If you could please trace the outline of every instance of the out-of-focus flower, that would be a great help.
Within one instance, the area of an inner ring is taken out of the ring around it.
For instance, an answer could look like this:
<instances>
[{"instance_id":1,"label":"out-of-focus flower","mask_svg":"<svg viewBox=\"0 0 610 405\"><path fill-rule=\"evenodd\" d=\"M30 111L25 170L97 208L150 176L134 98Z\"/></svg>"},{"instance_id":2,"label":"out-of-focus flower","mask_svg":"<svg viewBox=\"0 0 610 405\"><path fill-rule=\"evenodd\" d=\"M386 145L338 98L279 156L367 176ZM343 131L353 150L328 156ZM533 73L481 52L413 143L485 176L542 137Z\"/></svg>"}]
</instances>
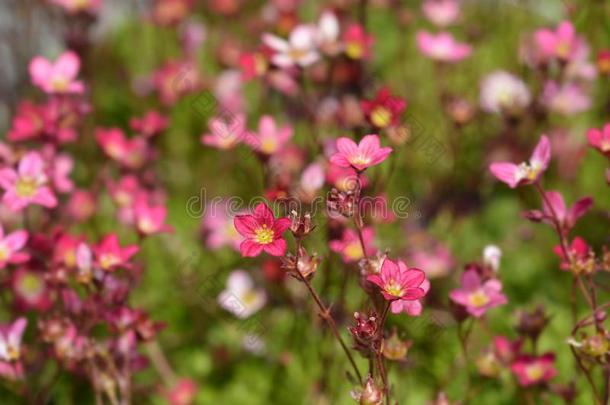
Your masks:
<instances>
[{"instance_id":1,"label":"out-of-focus flower","mask_svg":"<svg viewBox=\"0 0 610 405\"><path fill-rule=\"evenodd\" d=\"M488 267L494 272L496 272L499 270L500 262L502 255L502 251L498 246L494 245L486 245L483 251L483 263Z\"/></svg>"},{"instance_id":2,"label":"out-of-focus flower","mask_svg":"<svg viewBox=\"0 0 610 405\"><path fill-rule=\"evenodd\" d=\"M495 354L492 350L486 350L476 358L475 362L477 369L481 375L488 377L493 378L497 377L500 373L502 369L501 364Z\"/></svg>"},{"instance_id":3,"label":"out-of-focus flower","mask_svg":"<svg viewBox=\"0 0 610 405\"><path fill-rule=\"evenodd\" d=\"M22 337L27 325L27 318L20 317L10 324L5 324L0 326L0 375L9 379L14 380L21 378L23 375L23 367L20 362L22 353Z\"/></svg>"},{"instance_id":4,"label":"out-of-focus flower","mask_svg":"<svg viewBox=\"0 0 610 405\"><path fill-rule=\"evenodd\" d=\"M424 31L419 31L417 34L417 44L420 51L424 55L438 62L453 63L458 62L470 56L472 49L470 45L456 41L452 34L446 32L442 32L435 35Z\"/></svg>"},{"instance_id":5,"label":"out-of-focus flower","mask_svg":"<svg viewBox=\"0 0 610 405\"><path fill-rule=\"evenodd\" d=\"M346 228L343 233L341 240L332 240L328 243L331 250L342 255L342 258L345 263L356 262L365 257L364 256L359 238L357 232L350 228ZM375 249L373 245L374 235L374 231L372 227L364 227L362 231L363 240L367 250L367 255L371 255L375 253Z\"/></svg>"},{"instance_id":6,"label":"out-of-focus flower","mask_svg":"<svg viewBox=\"0 0 610 405\"><path fill-rule=\"evenodd\" d=\"M122 248L116 234L110 234L103 239L98 245L93 248L95 255L97 264L104 270L111 272L122 266L127 268L131 268L130 260L139 250L138 245L132 245Z\"/></svg>"},{"instance_id":7,"label":"out-of-focus flower","mask_svg":"<svg viewBox=\"0 0 610 405\"><path fill-rule=\"evenodd\" d=\"M206 208L202 224L203 229L207 236L205 242L208 249L216 250L228 245L238 252L242 239L240 235L235 228L234 223L234 217L230 212L230 204L226 200L218 204L209 204Z\"/></svg>"},{"instance_id":8,"label":"out-of-focus flower","mask_svg":"<svg viewBox=\"0 0 610 405\"><path fill-rule=\"evenodd\" d=\"M257 256L263 251L273 256L283 256L286 250L287 245L282 235L290 227L290 220L286 218L275 219L273 213L269 207L263 203L259 203L255 208L253 214L237 215L234 220L235 227L240 234L246 238L240 245L240 250L243 257L253 257Z\"/></svg>"},{"instance_id":9,"label":"out-of-focus flower","mask_svg":"<svg viewBox=\"0 0 610 405\"><path fill-rule=\"evenodd\" d=\"M302 67L306 67L316 62L319 58L319 54L316 49L316 31L313 26L305 25L299 25L292 30L287 41L273 34L265 33L262 38L264 44L270 48L275 52L271 58L272 63L282 68L287 68L297 65Z\"/></svg>"},{"instance_id":10,"label":"out-of-focus flower","mask_svg":"<svg viewBox=\"0 0 610 405\"><path fill-rule=\"evenodd\" d=\"M255 289L253 280L246 271L240 270L236 270L231 273L227 281L226 289L222 291L218 297L218 301L221 307L238 317L244 319L249 317L261 309L265 304L267 299L264 290Z\"/></svg>"},{"instance_id":11,"label":"out-of-focus flower","mask_svg":"<svg viewBox=\"0 0 610 405\"><path fill-rule=\"evenodd\" d=\"M42 273L26 269L27 268L20 268L13 274L12 285L17 301L17 305L26 309L34 309L40 311L47 311L52 305L49 295L49 291Z\"/></svg>"},{"instance_id":12,"label":"out-of-focus flower","mask_svg":"<svg viewBox=\"0 0 610 405\"><path fill-rule=\"evenodd\" d=\"M581 352L592 358L601 358L607 354L610 350L610 341L607 331L600 331L602 332L597 332L590 336L583 334L581 340L577 340L571 337L568 341L569 345L576 347Z\"/></svg>"},{"instance_id":13,"label":"out-of-focus flower","mask_svg":"<svg viewBox=\"0 0 610 405\"><path fill-rule=\"evenodd\" d=\"M47 208L54 208L57 204L57 200L55 196L48 185L48 178L44 171L44 163L41 156L38 152L28 152L19 162L17 170L10 168L5 168L0 170L0 186L6 191L3 197L3 201L12 211L19 211L31 204L37 204Z\"/></svg>"},{"instance_id":14,"label":"out-of-focus flower","mask_svg":"<svg viewBox=\"0 0 610 405\"><path fill-rule=\"evenodd\" d=\"M567 251L568 257L566 257L562 246L558 245L552 248L556 255L560 257L562 261L560 267L563 270L568 270L578 274L582 273L589 274L595 270L595 258L593 252L586 242L580 237L578 236L573 239L570 246L567 247Z\"/></svg>"},{"instance_id":15,"label":"out-of-focus flower","mask_svg":"<svg viewBox=\"0 0 610 405\"><path fill-rule=\"evenodd\" d=\"M29 68L32 83L40 88L46 93L50 94L55 93L82 93L84 90L83 82L75 80L80 68L80 60L76 53L70 51L66 51L53 63L46 59L40 56L35 57L30 63Z\"/></svg>"},{"instance_id":16,"label":"out-of-focus flower","mask_svg":"<svg viewBox=\"0 0 610 405\"><path fill-rule=\"evenodd\" d=\"M75 221L83 222L89 219L95 214L97 206L95 195L89 191L85 190L75 190L70 196L67 208L69 214Z\"/></svg>"},{"instance_id":17,"label":"out-of-focus flower","mask_svg":"<svg viewBox=\"0 0 610 405\"><path fill-rule=\"evenodd\" d=\"M581 47L585 45L583 40L577 36L574 27L570 21L562 21L557 27L555 31L548 29L542 29L537 31L534 35L534 39L541 57L545 60L555 58L563 61L567 61L571 59L580 52Z\"/></svg>"},{"instance_id":18,"label":"out-of-focus flower","mask_svg":"<svg viewBox=\"0 0 610 405\"><path fill-rule=\"evenodd\" d=\"M555 377L557 373L554 363L555 363L555 357L553 353L547 353L537 357L536 356L524 355L519 356L516 361L512 364L511 369L517 378L520 385L525 387L535 385L546 383Z\"/></svg>"},{"instance_id":19,"label":"out-of-focus flower","mask_svg":"<svg viewBox=\"0 0 610 405\"><path fill-rule=\"evenodd\" d=\"M197 90L201 84L201 77L197 65L192 62L188 62L170 61L152 74L152 83L158 92L162 103L166 105L173 105L184 95Z\"/></svg>"},{"instance_id":20,"label":"out-of-focus flower","mask_svg":"<svg viewBox=\"0 0 610 405\"><path fill-rule=\"evenodd\" d=\"M335 13L326 9L321 15L317 26L315 38L317 45L321 51L328 55L333 56L337 55L338 53L342 51L342 45L339 39L340 29L339 22Z\"/></svg>"},{"instance_id":21,"label":"out-of-focus flower","mask_svg":"<svg viewBox=\"0 0 610 405\"><path fill-rule=\"evenodd\" d=\"M102 0L49 0L50 2L58 5L64 8L68 13L75 14L79 12L83 12L96 13L100 8L102 4Z\"/></svg>"},{"instance_id":22,"label":"out-of-focus flower","mask_svg":"<svg viewBox=\"0 0 610 405\"><path fill-rule=\"evenodd\" d=\"M159 24L164 26L176 24L184 19L189 13L193 5L193 0L156 0L154 5L153 14L154 20Z\"/></svg>"},{"instance_id":23,"label":"out-of-focus flower","mask_svg":"<svg viewBox=\"0 0 610 405\"><path fill-rule=\"evenodd\" d=\"M493 279L482 282L480 277L475 270L468 270L462 275L460 288L450 292L450 296L451 300L464 307L468 313L477 318L482 316L487 310L507 303L507 299L502 293L502 285L499 280Z\"/></svg>"},{"instance_id":24,"label":"out-of-focus flower","mask_svg":"<svg viewBox=\"0 0 610 405\"><path fill-rule=\"evenodd\" d=\"M348 328L354 339L357 349L364 352L368 352L371 348L375 348L378 344L380 338L379 327L376 314L374 312L367 315L363 313L355 312L354 317L355 325L348 327Z\"/></svg>"},{"instance_id":25,"label":"out-of-focus flower","mask_svg":"<svg viewBox=\"0 0 610 405\"><path fill-rule=\"evenodd\" d=\"M168 118L157 111L148 111L144 116L140 118L134 117L130 119L130 125L133 130L138 132L147 137L151 137L158 134L163 131L167 128L169 122Z\"/></svg>"},{"instance_id":26,"label":"out-of-focus flower","mask_svg":"<svg viewBox=\"0 0 610 405\"><path fill-rule=\"evenodd\" d=\"M405 109L408 103L403 98L391 95L390 91L386 86L378 91L374 99L361 101L361 106L364 113L370 123L377 128L382 129L392 125L396 125L399 123L400 115Z\"/></svg>"},{"instance_id":27,"label":"out-of-focus flower","mask_svg":"<svg viewBox=\"0 0 610 405\"><path fill-rule=\"evenodd\" d=\"M498 359L506 365L512 364L513 362L521 352L521 348L523 341L520 339L513 341L504 336L495 336L493 340L493 348L494 352Z\"/></svg>"},{"instance_id":28,"label":"out-of-focus flower","mask_svg":"<svg viewBox=\"0 0 610 405\"><path fill-rule=\"evenodd\" d=\"M589 109L591 105L591 99L582 86L576 83L570 82L562 84L561 85L553 81L548 81L545 85L541 98L541 102L552 112L568 116L580 113Z\"/></svg>"},{"instance_id":29,"label":"out-of-focus flower","mask_svg":"<svg viewBox=\"0 0 610 405\"><path fill-rule=\"evenodd\" d=\"M415 301L426 295L425 284L426 281L424 272L418 269L413 268L409 268L401 261L395 262L386 258L382 266L380 273L367 276L367 280L380 288L382 294L386 300L391 301L393 306L395 301L399 300L406 301ZM397 305L396 307L400 306L401 311L403 306Z\"/></svg>"},{"instance_id":30,"label":"out-of-focus flower","mask_svg":"<svg viewBox=\"0 0 610 405\"><path fill-rule=\"evenodd\" d=\"M170 405L190 405L194 402L197 392L198 388L196 383L192 380L187 378L181 378L165 393L165 397Z\"/></svg>"},{"instance_id":31,"label":"out-of-focus flower","mask_svg":"<svg viewBox=\"0 0 610 405\"><path fill-rule=\"evenodd\" d=\"M106 154L111 158L121 164L129 168L134 169L141 167L145 162L148 149L146 141L141 137L127 138L122 130L118 128L111 128L107 129L101 128L97 128L95 134L96 140Z\"/></svg>"},{"instance_id":32,"label":"out-of-focus flower","mask_svg":"<svg viewBox=\"0 0 610 405\"><path fill-rule=\"evenodd\" d=\"M241 72L243 80L247 81L262 76L267 72L269 63L267 58L265 54L262 52L255 51L257 52L248 52L241 54L239 60L239 64L241 68Z\"/></svg>"},{"instance_id":33,"label":"out-of-focus flower","mask_svg":"<svg viewBox=\"0 0 610 405\"><path fill-rule=\"evenodd\" d=\"M397 361L405 360L409 349L413 343L410 341L404 341L399 338L397 332L394 330L389 338L383 339L381 349L382 353L384 357L390 360Z\"/></svg>"},{"instance_id":34,"label":"out-of-focus flower","mask_svg":"<svg viewBox=\"0 0 610 405\"><path fill-rule=\"evenodd\" d=\"M604 125L602 129L593 128L588 130L587 135L587 139L590 146L598 151L610 159L610 123Z\"/></svg>"},{"instance_id":35,"label":"out-of-focus flower","mask_svg":"<svg viewBox=\"0 0 610 405\"><path fill-rule=\"evenodd\" d=\"M536 341L549 323L550 319L542 305L538 305L536 308L530 311L522 310L518 312L518 320L516 328L520 335L529 337L532 341Z\"/></svg>"},{"instance_id":36,"label":"out-of-focus flower","mask_svg":"<svg viewBox=\"0 0 610 405\"><path fill-rule=\"evenodd\" d=\"M440 243L436 243L433 247L427 249L425 248L417 248L413 253L409 255L409 262L415 266L415 267L423 269L427 277L432 279L447 276L452 270L454 263L454 259L450 249Z\"/></svg>"},{"instance_id":37,"label":"out-of-focus flower","mask_svg":"<svg viewBox=\"0 0 610 405\"><path fill-rule=\"evenodd\" d=\"M29 254L21 251L27 243L28 238L28 234L25 230L20 230L12 232L7 235L4 235L4 229L0 224L0 269L5 268L7 264L16 264L26 262L29 258Z\"/></svg>"},{"instance_id":38,"label":"out-of-focus flower","mask_svg":"<svg viewBox=\"0 0 610 405\"><path fill-rule=\"evenodd\" d=\"M524 162L518 165L513 163L506 162L492 163L489 168L493 175L499 180L514 188L520 185L532 184L537 181L547 168L551 157L551 152L550 141L546 135L542 135L540 140L533 152L529 162Z\"/></svg>"},{"instance_id":39,"label":"out-of-focus flower","mask_svg":"<svg viewBox=\"0 0 610 405\"><path fill-rule=\"evenodd\" d=\"M370 58L371 50L374 40L372 35L368 34L360 24L353 23L348 26L343 35L343 38L345 53L349 58L357 60Z\"/></svg>"},{"instance_id":40,"label":"out-of-focus flower","mask_svg":"<svg viewBox=\"0 0 610 405\"><path fill-rule=\"evenodd\" d=\"M369 375L363 388L359 388L351 391L350 394L355 401L360 405L382 405L384 398L384 394L382 389L376 386L374 379Z\"/></svg>"},{"instance_id":41,"label":"out-of-focus flower","mask_svg":"<svg viewBox=\"0 0 610 405\"><path fill-rule=\"evenodd\" d=\"M426 18L434 24L440 27L446 27L454 23L460 17L461 13L459 0L425 0L422 5L422 10Z\"/></svg>"},{"instance_id":42,"label":"out-of-focus flower","mask_svg":"<svg viewBox=\"0 0 610 405\"><path fill-rule=\"evenodd\" d=\"M610 75L610 50L600 50L597 55L597 68L600 74L606 75Z\"/></svg>"},{"instance_id":43,"label":"out-of-focus flower","mask_svg":"<svg viewBox=\"0 0 610 405\"><path fill-rule=\"evenodd\" d=\"M135 224L138 231L143 235L150 235L163 232L172 232L173 228L165 223L167 212L167 208L163 205L153 206L144 198L139 198L134 205Z\"/></svg>"},{"instance_id":44,"label":"out-of-focus flower","mask_svg":"<svg viewBox=\"0 0 610 405\"><path fill-rule=\"evenodd\" d=\"M287 142L293 137L293 128L289 126L278 128L274 119L270 115L265 115L260 118L259 123L258 132L254 133L248 133L243 141L255 150L266 155L271 155L282 149Z\"/></svg>"},{"instance_id":45,"label":"out-of-focus flower","mask_svg":"<svg viewBox=\"0 0 610 405\"><path fill-rule=\"evenodd\" d=\"M212 146L222 150L230 149L242 142L249 136L246 129L246 122L245 115L240 113L223 119L217 117L210 119L208 126L211 132L207 134L202 135L201 140L204 145Z\"/></svg>"},{"instance_id":46,"label":"out-of-focus flower","mask_svg":"<svg viewBox=\"0 0 610 405\"><path fill-rule=\"evenodd\" d=\"M342 167L352 167L358 171L362 171L369 167L376 165L384 161L393 150L389 147L381 147L378 135L367 135L357 145L351 138L344 137L339 138L336 143L337 153L331 156L330 161L333 164Z\"/></svg>"},{"instance_id":47,"label":"out-of-focus flower","mask_svg":"<svg viewBox=\"0 0 610 405\"><path fill-rule=\"evenodd\" d=\"M510 115L517 115L524 111L531 102L531 95L528 88L522 80L515 76L505 71L496 71L485 76L481 83L480 102L484 111L495 113L504 113Z\"/></svg>"}]
</instances>

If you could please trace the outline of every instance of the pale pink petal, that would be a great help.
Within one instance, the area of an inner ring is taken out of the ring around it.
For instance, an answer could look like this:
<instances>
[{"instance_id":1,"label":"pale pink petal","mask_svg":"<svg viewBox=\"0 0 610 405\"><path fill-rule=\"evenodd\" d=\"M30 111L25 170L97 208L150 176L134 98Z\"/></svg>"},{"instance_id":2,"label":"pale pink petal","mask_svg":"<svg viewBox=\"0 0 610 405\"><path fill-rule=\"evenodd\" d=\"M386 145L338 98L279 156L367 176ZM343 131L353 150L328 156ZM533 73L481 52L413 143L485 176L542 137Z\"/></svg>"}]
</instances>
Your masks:
<instances>
[{"instance_id":1,"label":"pale pink petal","mask_svg":"<svg viewBox=\"0 0 610 405\"><path fill-rule=\"evenodd\" d=\"M499 180L507 184L512 188L516 187L518 183L518 179L516 177L518 166L512 163L504 162L499 163L492 163L489 168L492 174Z\"/></svg>"},{"instance_id":2,"label":"pale pink petal","mask_svg":"<svg viewBox=\"0 0 610 405\"><path fill-rule=\"evenodd\" d=\"M549 139L546 135L542 135L542 136L533 153L531 159L530 159L532 163L537 162L543 169L547 169L551 156L551 147Z\"/></svg>"},{"instance_id":3,"label":"pale pink petal","mask_svg":"<svg viewBox=\"0 0 610 405\"><path fill-rule=\"evenodd\" d=\"M70 80L74 79L77 75L80 68L80 61L79 57L75 53L71 51L67 51L60 56L57 60L54 66L56 73Z\"/></svg>"},{"instance_id":4,"label":"pale pink petal","mask_svg":"<svg viewBox=\"0 0 610 405\"><path fill-rule=\"evenodd\" d=\"M27 241L28 237L28 233L24 230L21 230L10 233L4 240L8 247L14 252L22 249L25 245Z\"/></svg>"}]
</instances>

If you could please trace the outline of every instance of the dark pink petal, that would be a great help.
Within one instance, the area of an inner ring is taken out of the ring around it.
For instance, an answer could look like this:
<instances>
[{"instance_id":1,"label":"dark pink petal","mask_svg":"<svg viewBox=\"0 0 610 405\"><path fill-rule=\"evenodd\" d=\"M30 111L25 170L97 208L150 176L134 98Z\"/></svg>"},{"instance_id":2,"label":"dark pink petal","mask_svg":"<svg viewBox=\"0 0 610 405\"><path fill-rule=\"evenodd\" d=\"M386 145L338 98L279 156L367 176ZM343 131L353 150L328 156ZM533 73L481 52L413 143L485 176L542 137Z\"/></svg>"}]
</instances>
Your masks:
<instances>
[{"instance_id":1,"label":"dark pink petal","mask_svg":"<svg viewBox=\"0 0 610 405\"><path fill-rule=\"evenodd\" d=\"M263 250L263 246L250 239L245 239L240 245L240 250L243 257L255 257L259 255Z\"/></svg>"},{"instance_id":2,"label":"dark pink petal","mask_svg":"<svg viewBox=\"0 0 610 405\"><path fill-rule=\"evenodd\" d=\"M269 254L273 256L282 256L285 254L287 246L286 241L283 239L276 239L271 243L264 245L263 246L263 250Z\"/></svg>"},{"instance_id":3,"label":"dark pink petal","mask_svg":"<svg viewBox=\"0 0 610 405\"><path fill-rule=\"evenodd\" d=\"M543 208L546 215L551 216L556 215L561 223L565 221L567 212L564 200L562 196L559 192L555 191L549 191L545 193L546 199L543 199ZM547 199L548 201L549 204L547 204Z\"/></svg>"},{"instance_id":4,"label":"dark pink petal","mask_svg":"<svg viewBox=\"0 0 610 405\"><path fill-rule=\"evenodd\" d=\"M570 226L573 226L579 218L586 214L587 211L592 207L593 203L593 199L590 197L585 197L580 199L569 209L568 216L568 221Z\"/></svg>"},{"instance_id":5,"label":"dark pink petal","mask_svg":"<svg viewBox=\"0 0 610 405\"><path fill-rule=\"evenodd\" d=\"M237 215L234 219L234 226L237 231L243 236L248 237L253 237L255 234L255 230L260 226L256 219L251 215Z\"/></svg>"},{"instance_id":6,"label":"dark pink petal","mask_svg":"<svg viewBox=\"0 0 610 405\"><path fill-rule=\"evenodd\" d=\"M261 202L255 207L254 212L254 216L258 222L262 225L267 225L268 229L272 227L274 222L274 215L272 211L266 204Z\"/></svg>"},{"instance_id":7,"label":"dark pink petal","mask_svg":"<svg viewBox=\"0 0 610 405\"><path fill-rule=\"evenodd\" d=\"M380 287L381 288L383 288L384 283L380 276L376 274L372 275L369 275L366 280Z\"/></svg>"},{"instance_id":8,"label":"dark pink petal","mask_svg":"<svg viewBox=\"0 0 610 405\"><path fill-rule=\"evenodd\" d=\"M598 129L590 129L587 133L587 137L588 141L591 146L596 148L600 147L603 136L601 131Z\"/></svg>"},{"instance_id":9,"label":"dark pink petal","mask_svg":"<svg viewBox=\"0 0 610 405\"><path fill-rule=\"evenodd\" d=\"M33 202L48 208L54 208L57 204L57 200L55 196L49 187L41 187L37 192L32 198L32 202Z\"/></svg>"},{"instance_id":10,"label":"dark pink petal","mask_svg":"<svg viewBox=\"0 0 610 405\"><path fill-rule=\"evenodd\" d=\"M287 218L280 218L275 221L275 222L272 228L276 237L280 237L290 226L291 224L291 220Z\"/></svg>"},{"instance_id":11,"label":"dark pink petal","mask_svg":"<svg viewBox=\"0 0 610 405\"><path fill-rule=\"evenodd\" d=\"M406 287L418 287L422 284L425 279L425 274L422 270L416 269L410 269L406 272L402 272L400 281L402 285Z\"/></svg>"},{"instance_id":12,"label":"dark pink petal","mask_svg":"<svg viewBox=\"0 0 610 405\"><path fill-rule=\"evenodd\" d=\"M0 170L0 186L5 189L7 189L13 187L16 182L18 177L16 172L12 169L8 168L5 168Z\"/></svg>"},{"instance_id":13,"label":"dark pink petal","mask_svg":"<svg viewBox=\"0 0 610 405\"><path fill-rule=\"evenodd\" d=\"M420 298L424 296L425 292L420 288L408 288L404 293L401 298L403 300L412 301Z\"/></svg>"},{"instance_id":14,"label":"dark pink petal","mask_svg":"<svg viewBox=\"0 0 610 405\"><path fill-rule=\"evenodd\" d=\"M475 290L481 286L481 281L479 276L476 271L470 270L463 273L461 279L461 285L463 289L468 290Z\"/></svg>"}]
</instances>

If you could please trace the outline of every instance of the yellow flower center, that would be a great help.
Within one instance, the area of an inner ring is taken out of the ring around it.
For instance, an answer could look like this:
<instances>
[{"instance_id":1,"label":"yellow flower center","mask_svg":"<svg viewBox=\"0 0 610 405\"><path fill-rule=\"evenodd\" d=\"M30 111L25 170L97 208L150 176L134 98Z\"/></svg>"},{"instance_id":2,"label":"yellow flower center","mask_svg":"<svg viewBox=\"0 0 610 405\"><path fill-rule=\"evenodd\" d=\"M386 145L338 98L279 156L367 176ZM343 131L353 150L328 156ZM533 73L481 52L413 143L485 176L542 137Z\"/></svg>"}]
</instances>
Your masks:
<instances>
[{"instance_id":1,"label":"yellow flower center","mask_svg":"<svg viewBox=\"0 0 610 405\"><path fill-rule=\"evenodd\" d=\"M541 379L544 375L544 370L542 366L540 364L536 363L527 367L525 371L527 377L531 380L536 381Z\"/></svg>"},{"instance_id":2,"label":"yellow flower center","mask_svg":"<svg viewBox=\"0 0 610 405\"><path fill-rule=\"evenodd\" d=\"M308 53L308 49L293 48L289 50L288 54L291 59L295 61L297 61L301 59Z\"/></svg>"},{"instance_id":3,"label":"yellow flower center","mask_svg":"<svg viewBox=\"0 0 610 405\"><path fill-rule=\"evenodd\" d=\"M567 42L562 42L557 46L556 51L558 56L562 58L567 58L569 55L571 48L569 43Z\"/></svg>"},{"instance_id":4,"label":"yellow flower center","mask_svg":"<svg viewBox=\"0 0 610 405\"><path fill-rule=\"evenodd\" d=\"M262 227L258 228L255 232L255 239L257 243L265 245L268 244L272 243L274 239L274 231L271 229L266 226L268 225L263 225Z\"/></svg>"},{"instance_id":5,"label":"yellow flower center","mask_svg":"<svg viewBox=\"0 0 610 405\"><path fill-rule=\"evenodd\" d=\"M0 262L4 262L5 261L9 258L10 252L7 246L3 243L1 244L0 245Z\"/></svg>"},{"instance_id":6,"label":"yellow flower center","mask_svg":"<svg viewBox=\"0 0 610 405\"><path fill-rule=\"evenodd\" d=\"M38 276L34 274L29 273L24 275L20 283L20 291L25 295L33 297L38 295L42 291L43 287L42 281Z\"/></svg>"},{"instance_id":7,"label":"yellow flower center","mask_svg":"<svg viewBox=\"0 0 610 405\"><path fill-rule=\"evenodd\" d=\"M385 107L380 106L375 108L371 114L371 122L379 128L384 128L389 125L391 120L392 116L391 112Z\"/></svg>"},{"instance_id":8,"label":"yellow flower center","mask_svg":"<svg viewBox=\"0 0 610 405\"><path fill-rule=\"evenodd\" d=\"M20 355L20 348L9 344L7 347L7 356L9 361L15 361L19 359Z\"/></svg>"},{"instance_id":9,"label":"yellow flower center","mask_svg":"<svg viewBox=\"0 0 610 405\"><path fill-rule=\"evenodd\" d=\"M347 56L353 59L360 59L363 57L364 53L364 48L360 43L356 42L349 42L346 46L345 53L346 51Z\"/></svg>"},{"instance_id":10,"label":"yellow flower center","mask_svg":"<svg viewBox=\"0 0 610 405\"><path fill-rule=\"evenodd\" d=\"M490 300L488 296L481 290L478 290L470 295L469 297L469 301L472 306L479 308L484 306L488 304Z\"/></svg>"},{"instance_id":11,"label":"yellow flower center","mask_svg":"<svg viewBox=\"0 0 610 405\"><path fill-rule=\"evenodd\" d=\"M364 165L368 164L371 160L370 157L362 155L357 155L352 157L351 156L350 162L354 165Z\"/></svg>"},{"instance_id":12,"label":"yellow flower center","mask_svg":"<svg viewBox=\"0 0 610 405\"><path fill-rule=\"evenodd\" d=\"M254 57L254 64L255 70L258 75L262 75L267 69L268 64L266 60L263 55L257 54Z\"/></svg>"},{"instance_id":13,"label":"yellow flower center","mask_svg":"<svg viewBox=\"0 0 610 405\"><path fill-rule=\"evenodd\" d=\"M105 254L100 257L100 265L103 269L107 269L119 263L120 260L115 255L111 254Z\"/></svg>"},{"instance_id":14,"label":"yellow flower center","mask_svg":"<svg viewBox=\"0 0 610 405\"><path fill-rule=\"evenodd\" d=\"M23 197L31 197L37 192L38 186L36 180L32 178L24 177L20 177L16 184L15 189L18 196Z\"/></svg>"},{"instance_id":15,"label":"yellow flower center","mask_svg":"<svg viewBox=\"0 0 610 405\"><path fill-rule=\"evenodd\" d=\"M385 291L389 294L397 297L401 297L403 294L403 289L401 285L394 280L392 278L389 283L387 283L385 287Z\"/></svg>"},{"instance_id":16,"label":"yellow flower center","mask_svg":"<svg viewBox=\"0 0 610 405\"><path fill-rule=\"evenodd\" d=\"M66 78L62 77L56 77L52 79L52 86L54 90L59 91L63 91L67 90L69 85L69 81Z\"/></svg>"},{"instance_id":17,"label":"yellow flower center","mask_svg":"<svg viewBox=\"0 0 610 405\"><path fill-rule=\"evenodd\" d=\"M346 256L353 260L358 260L362 258L363 257L363 253L362 248L359 242L357 241L349 244L345 247L344 252Z\"/></svg>"},{"instance_id":18,"label":"yellow flower center","mask_svg":"<svg viewBox=\"0 0 610 405\"><path fill-rule=\"evenodd\" d=\"M260 145L260 149L263 153L267 154L271 154L275 152L277 149L277 142L272 138L264 138L261 143Z\"/></svg>"}]
</instances>

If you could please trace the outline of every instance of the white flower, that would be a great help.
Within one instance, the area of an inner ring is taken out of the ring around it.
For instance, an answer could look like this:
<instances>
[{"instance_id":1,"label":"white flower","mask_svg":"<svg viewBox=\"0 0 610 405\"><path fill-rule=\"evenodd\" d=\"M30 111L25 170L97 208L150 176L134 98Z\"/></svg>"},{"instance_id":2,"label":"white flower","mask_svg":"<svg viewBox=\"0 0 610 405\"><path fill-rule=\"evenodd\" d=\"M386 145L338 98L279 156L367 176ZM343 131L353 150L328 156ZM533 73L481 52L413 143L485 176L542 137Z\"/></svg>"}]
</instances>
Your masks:
<instances>
[{"instance_id":1,"label":"white flower","mask_svg":"<svg viewBox=\"0 0 610 405\"><path fill-rule=\"evenodd\" d=\"M480 100L483 110L494 113L508 112L513 113L517 113L521 111L531 103L531 95L525 83L517 77L505 71L499 70L488 75L482 80L481 87Z\"/></svg>"},{"instance_id":2,"label":"white flower","mask_svg":"<svg viewBox=\"0 0 610 405\"><path fill-rule=\"evenodd\" d=\"M284 68L296 65L303 67L309 66L314 63L319 59L319 55L316 49L315 39L316 31L314 27L310 25L299 25L290 32L288 41L272 34L267 33L263 34L262 41L269 47L276 52L270 60L276 65Z\"/></svg>"},{"instance_id":3,"label":"white flower","mask_svg":"<svg viewBox=\"0 0 610 405\"><path fill-rule=\"evenodd\" d=\"M323 12L320 17L315 35L316 42L319 48L325 53L329 55L337 55L342 49L342 45L339 40L340 30L339 22L335 14L331 11L328 10Z\"/></svg>"},{"instance_id":4,"label":"white flower","mask_svg":"<svg viewBox=\"0 0 610 405\"><path fill-rule=\"evenodd\" d=\"M494 273L498 271L502 254L501 250L498 246L494 245L487 245L483 251L483 260L485 265L493 269Z\"/></svg>"},{"instance_id":5,"label":"white flower","mask_svg":"<svg viewBox=\"0 0 610 405\"><path fill-rule=\"evenodd\" d=\"M246 271L241 270L237 270L232 272L229 276L226 289L219 294L218 301L221 307L238 317L243 319L247 318L262 308L266 302L266 295L264 290L254 288L254 284L252 279Z\"/></svg>"}]
</instances>

